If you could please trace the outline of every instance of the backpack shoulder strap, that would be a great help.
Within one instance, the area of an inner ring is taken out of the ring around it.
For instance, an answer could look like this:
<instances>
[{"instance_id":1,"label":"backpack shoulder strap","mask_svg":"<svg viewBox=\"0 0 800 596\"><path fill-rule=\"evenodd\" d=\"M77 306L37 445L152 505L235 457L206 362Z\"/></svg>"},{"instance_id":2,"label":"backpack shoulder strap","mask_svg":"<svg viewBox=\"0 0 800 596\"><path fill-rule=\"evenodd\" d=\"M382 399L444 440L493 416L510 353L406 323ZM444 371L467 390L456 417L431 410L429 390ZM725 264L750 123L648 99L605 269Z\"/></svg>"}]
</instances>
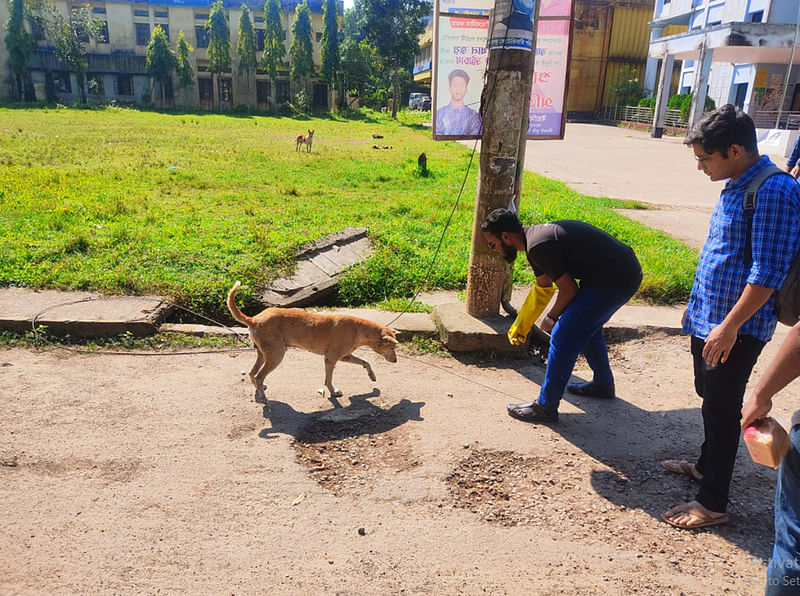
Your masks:
<instances>
[{"instance_id":1,"label":"backpack shoulder strap","mask_svg":"<svg viewBox=\"0 0 800 596\"><path fill-rule=\"evenodd\" d=\"M769 177L776 174L782 174L791 175L774 165L770 165L759 171L747 187L743 200L743 210L747 221L746 228L746 235L744 253L744 262L749 263L752 259L752 223L757 201L757 195L760 188L764 181Z\"/></svg>"}]
</instances>

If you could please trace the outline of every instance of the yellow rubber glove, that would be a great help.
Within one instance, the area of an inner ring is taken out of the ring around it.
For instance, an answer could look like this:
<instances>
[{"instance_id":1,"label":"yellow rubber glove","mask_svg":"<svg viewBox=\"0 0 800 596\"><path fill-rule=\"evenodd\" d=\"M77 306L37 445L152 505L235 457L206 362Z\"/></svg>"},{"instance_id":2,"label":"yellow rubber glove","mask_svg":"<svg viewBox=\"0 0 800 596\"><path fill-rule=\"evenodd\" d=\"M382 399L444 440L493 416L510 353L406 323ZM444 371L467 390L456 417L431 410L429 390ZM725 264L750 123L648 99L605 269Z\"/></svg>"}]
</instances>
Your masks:
<instances>
[{"instance_id":1,"label":"yellow rubber glove","mask_svg":"<svg viewBox=\"0 0 800 596\"><path fill-rule=\"evenodd\" d=\"M525 343L527 336L535 322L548 305L556 290L555 286L545 287L535 284L531 289L522 306L514 322L509 329L507 333L509 341L512 345L521 345Z\"/></svg>"}]
</instances>

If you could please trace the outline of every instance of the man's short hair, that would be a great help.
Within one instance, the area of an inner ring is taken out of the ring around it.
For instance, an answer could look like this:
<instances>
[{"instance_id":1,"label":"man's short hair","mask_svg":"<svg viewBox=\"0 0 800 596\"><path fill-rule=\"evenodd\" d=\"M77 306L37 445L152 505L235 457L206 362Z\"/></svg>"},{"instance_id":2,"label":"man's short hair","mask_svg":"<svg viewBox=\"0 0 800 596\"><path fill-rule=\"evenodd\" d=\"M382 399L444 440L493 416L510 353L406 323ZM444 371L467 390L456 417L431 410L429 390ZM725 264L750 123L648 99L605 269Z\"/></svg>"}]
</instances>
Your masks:
<instances>
[{"instance_id":1,"label":"man's short hair","mask_svg":"<svg viewBox=\"0 0 800 596\"><path fill-rule=\"evenodd\" d=\"M687 135L684 144L690 145L699 144L706 153L721 152L723 157L727 158L727 149L734 144L741 145L748 154L757 154L757 139L755 126L751 118L737 107L731 104L726 104L705 116Z\"/></svg>"},{"instance_id":2,"label":"man's short hair","mask_svg":"<svg viewBox=\"0 0 800 596\"><path fill-rule=\"evenodd\" d=\"M499 237L503 232L514 233L523 233L523 228L522 224L515 213L503 208L498 208L489 213L481 224L481 231L488 232L497 237Z\"/></svg>"},{"instance_id":3,"label":"man's short hair","mask_svg":"<svg viewBox=\"0 0 800 596\"><path fill-rule=\"evenodd\" d=\"M448 78L449 85L454 77L460 77L465 80L468 85L470 80L468 75L464 70L460 69L454 69L449 73Z\"/></svg>"}]
</instances>

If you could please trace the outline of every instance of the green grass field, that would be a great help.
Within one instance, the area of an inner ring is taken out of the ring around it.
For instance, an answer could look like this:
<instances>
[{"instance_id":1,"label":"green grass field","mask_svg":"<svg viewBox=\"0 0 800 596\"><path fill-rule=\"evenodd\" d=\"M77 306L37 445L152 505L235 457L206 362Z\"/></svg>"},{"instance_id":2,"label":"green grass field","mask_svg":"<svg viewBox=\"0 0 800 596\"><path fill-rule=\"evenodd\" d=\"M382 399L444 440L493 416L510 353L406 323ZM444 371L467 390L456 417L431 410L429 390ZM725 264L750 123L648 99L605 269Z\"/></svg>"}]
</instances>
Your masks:
<instances>
[{"instance_id":1,"label":"green grass field","mask_svg":"<svg viewBox=\"0 0 800 596\"><path fill-rule=\"evenodd\" d=\"M291 271L295 252L299 245L349 227L368 227L377 251L369 261L353 269L343 282L339 298L346 304L398 303L418 289L461 289L465 288L479 160L476 155L436 262L430 267L442 231L453 208L470 159L470 149L458 143L433 141L417 115L403 114L398 121L367 111L352 119L322 118L305 119L207 114L166 114L115 108L93 110L0 108L0 286L96 290L114 294L156 294L209 315L222 312L224 295L237 278L251 287L240 294L245 306L268 280ZM563 218L583 219L608 231L634 247L646 273L639 297L651 302L668 303L687 299L697 261L697 252L614 211L614 207L635 207L629 202L585 197L559 183L533 174L524 175L521 218L525 224ZM296 153L293 137L309 128L315 130L312 154ZM517 259L515 281L529 284L533 279L525 259ZM430 175L419 176L416 157L425 151Z\"/></svg>"}]
</instances>

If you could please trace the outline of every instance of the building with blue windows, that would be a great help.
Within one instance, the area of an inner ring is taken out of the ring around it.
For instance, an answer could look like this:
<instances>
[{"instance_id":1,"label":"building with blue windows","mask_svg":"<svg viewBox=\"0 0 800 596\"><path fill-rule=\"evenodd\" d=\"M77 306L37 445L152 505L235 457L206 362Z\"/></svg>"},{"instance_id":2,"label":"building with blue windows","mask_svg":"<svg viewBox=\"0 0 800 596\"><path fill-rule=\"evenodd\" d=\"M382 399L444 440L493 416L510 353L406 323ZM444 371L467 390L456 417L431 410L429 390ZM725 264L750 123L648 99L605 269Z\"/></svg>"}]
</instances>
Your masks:
<instances>
[{"instance_id":1,"label":"building with blue windows","mask_svg":"<svg viewBox=\"0 0 800 596\"><path fill-rule=\"evenodd\" d=\"M238 57L235 51L242 0L224 0L230 31L232 70L213 79L207 68L208 33L205 27L213 0L90 0L92 15L103 22L103 33L99 39L87 39L85 43L88 63L87 79L89 98L94 101L139 104L157 100L145 64L145 51L154 27L159 26L166 32L171 47L175 50L179 32L183 31L186 40L194 49L190 56L196 75L195 85L184 91L173 90L173 85L167 85L165 106L177 105L198 109L230 109L240 105L262 110L271 110L273 102L279 105L290 100L295 90L290 79L289 49L292 41L291 27L295 17L295 7L302 0L281 0L281 22L286 50L285 60L274 82L259 68L249 82L238 74ZM79 101L76 78L56 59L51 40L42 39L28 64L27 75L38 100ZM0 99L13 97L11 77L7 67L8 56L4 41L5 25L8 19L9 2L0 0L0 69ZM318 70L321 63L322 0L308 0L312 21L312 42L314 63ZM258 46L257 59L261 60L264 38L264 0L243 0L250 10ZM330 85L324 80L312 80L307 90L315 108L329 108ZM85 1L54 0L56 12L66 17L70 8L87 6ZM339 0L339 14L343 14L343 1Z\"/></svg>"},{"instance_id":2,"label":"building with blue windows","mask_svg":"<svg viewBox=\"0 0 800 596\"><path fill-rule=\"evenodd\" d=\"M719 106L728 103L736 104L753 117L760 129L798 128L800 120L800 53L797 46L800 39L800 2L796 0L656 0L653 18L650 24L651 35L644 87L655 90L656 111L652 134L657 137L662 135L668 96L671 92L693 93L689 122L690 126L701 118L707 95Z\"/></svg>"}]
</instances>

